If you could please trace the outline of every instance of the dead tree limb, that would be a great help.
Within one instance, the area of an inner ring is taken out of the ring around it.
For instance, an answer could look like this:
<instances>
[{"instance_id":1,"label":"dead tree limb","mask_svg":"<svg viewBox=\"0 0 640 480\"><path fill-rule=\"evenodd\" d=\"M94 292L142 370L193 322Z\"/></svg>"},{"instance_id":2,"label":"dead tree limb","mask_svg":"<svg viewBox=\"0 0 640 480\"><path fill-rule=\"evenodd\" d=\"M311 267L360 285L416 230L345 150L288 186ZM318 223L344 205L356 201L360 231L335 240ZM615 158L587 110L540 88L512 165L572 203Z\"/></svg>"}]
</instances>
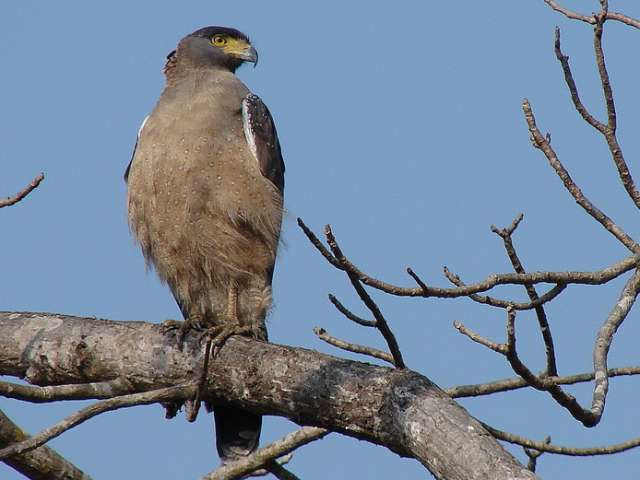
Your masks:
<instances>
[{"instance_id":1,"label":"dead tree limb","mask_svg":"<svg viewBox=\"0 0 640 480\"><path fill-rule=\"evenodd\" d=\"M381 445L402 456L416 458L438 479L531 479L536 477L517 461L467 412L424 376L406 369L393 369L336 358L313 351L232 337L211 362L205 392L214 404L227 403L257 413L284 416L301 425L316 426ZM136 393L184 384L199 378L198 365L202 365L202 351L194 335L188 336L181 351L174 340L162 335L160 326L141 322L119 322L50 314L0 312L0 374L22 377L34 384L45 385L102 382L125 377Z\"/></svg>"},{"instance_id":2,"label":"dead tree limb","mask_svg":"<svg viewBox=\"0 0 640 480\"><path fill-rule=\"evenodd\" d=\"M31 480L91 480L91 478L52 449L44 446L24 454L10 456L2 461ZM9 445L30 438L0 410L0 449Z\"/></svg>"}]
</instances>

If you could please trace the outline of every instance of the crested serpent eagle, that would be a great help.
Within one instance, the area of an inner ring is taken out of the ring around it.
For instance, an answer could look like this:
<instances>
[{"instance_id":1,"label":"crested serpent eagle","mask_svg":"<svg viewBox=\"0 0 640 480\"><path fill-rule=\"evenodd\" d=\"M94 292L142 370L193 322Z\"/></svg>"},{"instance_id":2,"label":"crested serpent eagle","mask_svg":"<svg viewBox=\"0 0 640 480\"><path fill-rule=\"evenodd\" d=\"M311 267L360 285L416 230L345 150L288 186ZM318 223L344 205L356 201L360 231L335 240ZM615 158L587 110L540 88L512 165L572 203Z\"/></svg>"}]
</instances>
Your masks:
<instances>
[{"instance_id":1,"label":"crested serpent eagle","mask_svg":"<svg viewBox=\"0 0 640 480\"><path fill-rule=\"evenodd\" d=\"M128 186L128 221L147 261L170 288L185 319L178 328L180 339L191 329L207 329L223 336L239 333L266 341L265 317L271 304L271 285L279 239L283 208L284 164L274 122L266 105L235 76L236 69L245 62L256 63L259 56L246 35L234 29L219 27L205 27L186 36L168 56L164 71L167 82L157 104L140 129L134 153L125 175ZM223 461L247 455L258 447L261 417L229 405L215 405L214 410L218 451Z\"/></svg>"}]
</instances>

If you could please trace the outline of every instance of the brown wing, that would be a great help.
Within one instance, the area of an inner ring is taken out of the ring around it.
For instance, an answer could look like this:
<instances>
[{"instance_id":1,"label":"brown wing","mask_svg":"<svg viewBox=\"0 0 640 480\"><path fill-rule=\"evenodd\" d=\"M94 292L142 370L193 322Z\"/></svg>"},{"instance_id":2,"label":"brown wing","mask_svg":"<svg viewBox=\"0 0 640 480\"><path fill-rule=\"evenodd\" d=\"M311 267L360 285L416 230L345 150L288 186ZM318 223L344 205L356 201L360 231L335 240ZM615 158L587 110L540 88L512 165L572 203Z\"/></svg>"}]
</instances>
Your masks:
<instances>
[{"instance_id":1,"label":"brown wing","mask_svg":"<svg viewBox=\"0 0 640 480\"><path fill-rule=\"evenodd\" d=\"M247 141L258 162L263 176L269 179L283 194L284 186L284 176L285 168L277 133L272 117L267 107L257 95L250 94L243 100L242 107L244 130Z\"/></svg>"}]
</instances>

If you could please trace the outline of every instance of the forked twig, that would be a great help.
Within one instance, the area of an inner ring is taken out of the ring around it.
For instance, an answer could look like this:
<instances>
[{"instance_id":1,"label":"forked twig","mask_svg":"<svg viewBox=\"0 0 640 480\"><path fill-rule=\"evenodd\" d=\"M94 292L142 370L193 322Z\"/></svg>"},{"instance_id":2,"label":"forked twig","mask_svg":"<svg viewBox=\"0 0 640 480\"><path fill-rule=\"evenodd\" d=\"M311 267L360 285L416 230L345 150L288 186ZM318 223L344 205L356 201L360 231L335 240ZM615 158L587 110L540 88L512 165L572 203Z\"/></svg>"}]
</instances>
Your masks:
<instances>
[{"instance_id":1,"label":"forked twig","mask_svg":"<svg viewBox=\"0 0 640 480\"><path fill-rule=\"evenodd\" d=\"M325 238L331 250L332 256L347 274L353 287L362 301L367 307L375 318L375 327L379 330L386 342L393 358L393 364L398 368L406 368L398 343L379 307L367 292L358 278L348 267L349 262L344 255L329 225L325 226ZM299 223L303 223L299 219Z\"/></svg>"},{"instance_id":2,"label":"forked twig","mask_svg":"<svg viewBox=\"0 0 640 480\"><path fill-rule=\"evenodd\" d=\"M545 452L534 449L526 448L528 447L522 447L529 460L528 461L527 468L531 471L535 473L537 465L537 459L545 453ZM547 436L543 441L544 444L549 445L551 441L551 437Z\"/></svg>"},{"instance_id":3,"label":"forked twig","mask_svg":"<svg viewBox=\"0 0 640 480\"><path fill-rule=\"evenodd\" d=\"M545 375L557 376L558 372L557 370L555 350L552 333L543 304L539 304L534 307L546 351L546 366ZM507 255L516 273L524 274L526 272L513 243L512 236L519 225L523 218L523 214L519 214L508 228L499 229L492 225L491 230L502 238ZM525 284L524 287L532 303L539 302L540 298L533 284Z\"/></svg>"},{"instance_id":4,"label":"forked twig","mask_svg":"<svg viewBox=\"0 0 640 480\"><path fill-rule=\"evenodd\" d=\"M635 253L640 252L640 246L609 217L592 203L575 183L551 146L549 141L546 137L542 135L538 127L530 104L528 100L524 99L522 105L525 118L530 132L533 145L544 153L551 166L562 181L565 187L579 205L617 239L630 250Z\"/></svg>"},{"instance_id":5,"label":"forked twig","mask_svg":"<svg viewBox=\"0 0 640 480\"><path fill-rule=\"evenodd\" d=\"M545 283L557 284L602 285L635 268L640 263L640 254L633 255L600 270L591 272L581 271L551 272L553 271L533 272L525 274L510 273L494 274L479 282L454 288L446 288L426 286L426 292L424 287L400 287L372 277L363 272L344 256L340 262L324 247L316 236L299 218L299 224L310 241L327 260L338 269L349 272L355 275L361 283L389 294L399 296L420 297L455 298L466 297L472 294L485 292L499 285L519 285Z\"/></svg>"},{"instance_id":6,"label":"forked twig","mask_svg":"<svg viewBox=\"0 0 640 480\"><path fill-rule=\"evenodd\" d=\"M607 124L603 123L594 118L588 111L580 99L577 87L571 69L568 56L564 55L561 49L560 34L559 27L555 31L555 37L554 48L556 56L562 67L566 84L569 90L572 101L576 109L585 121L602 134L606 141L619 176L620 180L629 196L638 208L640 208L640 193L637 189L616 136L617 118L613 93L605 61L602 45L603 24L607 10L603 9L600 14L595 16L596 20L594 34L594 51L607 111Z\"/></svg>"},{"instance_id":7,"label":"forked twig","mask_svg":"<svg viewBox=\"0 0 640 480\"><path fill-rule=\"evenodd\" d=\"M476 342L504 355L509 362L513 370L528 384L537 390L546 391L553 397L556 402L568 410L573 417L588 427L592 427L599 423L603 413L608 389L608 382L607 356L615 333L626 317L640 292L640 271L636 270L625 286L618 301L601 327L596 338L593 355L595 384L593 392L591 409L584 409L573 396L565 392L557 383L548 381L549 377L544 374L540 376L533 373L520 359L517 352L516 332L515 325L516 315L514 309L507 309L507 344L497 344L472 332L459 323L455 325L458 330Z\"/></svg>"},{"instance_id":8,"label":"forked twig","mask_svg":"<svg viewBox=\"0 0 640 480\"><path fill-rule=\"evenodd\" d=\"M554 10L561 13L570 19L577 20L588 23L592 25L596 24L596 20L595 15L584 15L568 9L562 6L556 0L545 0L543 1ZM618 12L613 12L607 11L606 16L606 20L611 20L618 21L627 25L640 29L640 20L631 17Z\"/></svg>"}]
</instances>

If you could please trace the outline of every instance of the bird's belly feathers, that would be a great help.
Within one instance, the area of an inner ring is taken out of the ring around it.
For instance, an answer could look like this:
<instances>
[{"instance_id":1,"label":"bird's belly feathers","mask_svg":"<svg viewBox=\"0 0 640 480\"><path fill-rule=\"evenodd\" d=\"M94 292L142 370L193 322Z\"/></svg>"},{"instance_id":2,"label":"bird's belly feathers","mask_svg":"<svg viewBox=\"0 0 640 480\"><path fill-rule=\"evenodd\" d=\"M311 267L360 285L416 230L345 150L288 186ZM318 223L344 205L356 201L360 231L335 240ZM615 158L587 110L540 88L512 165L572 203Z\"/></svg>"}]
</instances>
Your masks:
<instances>
[{"instance_id":1,"label":"bird's belly feathers","mask_svg":"<svg viewBox=\"0 0 640 480\"><path fill-rule=\"evenodd\" d=\"M140 242L147 260L154 264L161 278L169 283L176 294L190 285L201 284L201 289L214 288L217 283L251 277L264 277L269 284L277 249L282 215L282 197L273 184L261 175L257 162L251 153L244 137L240 109L235 112L214 112L206 102L201 105L194 103L186 118L171 111L154 113L145 126L129 178L129 214L131 227ZM183 288L175 283L186 283Z\"/></svg>"}]
</instances>

